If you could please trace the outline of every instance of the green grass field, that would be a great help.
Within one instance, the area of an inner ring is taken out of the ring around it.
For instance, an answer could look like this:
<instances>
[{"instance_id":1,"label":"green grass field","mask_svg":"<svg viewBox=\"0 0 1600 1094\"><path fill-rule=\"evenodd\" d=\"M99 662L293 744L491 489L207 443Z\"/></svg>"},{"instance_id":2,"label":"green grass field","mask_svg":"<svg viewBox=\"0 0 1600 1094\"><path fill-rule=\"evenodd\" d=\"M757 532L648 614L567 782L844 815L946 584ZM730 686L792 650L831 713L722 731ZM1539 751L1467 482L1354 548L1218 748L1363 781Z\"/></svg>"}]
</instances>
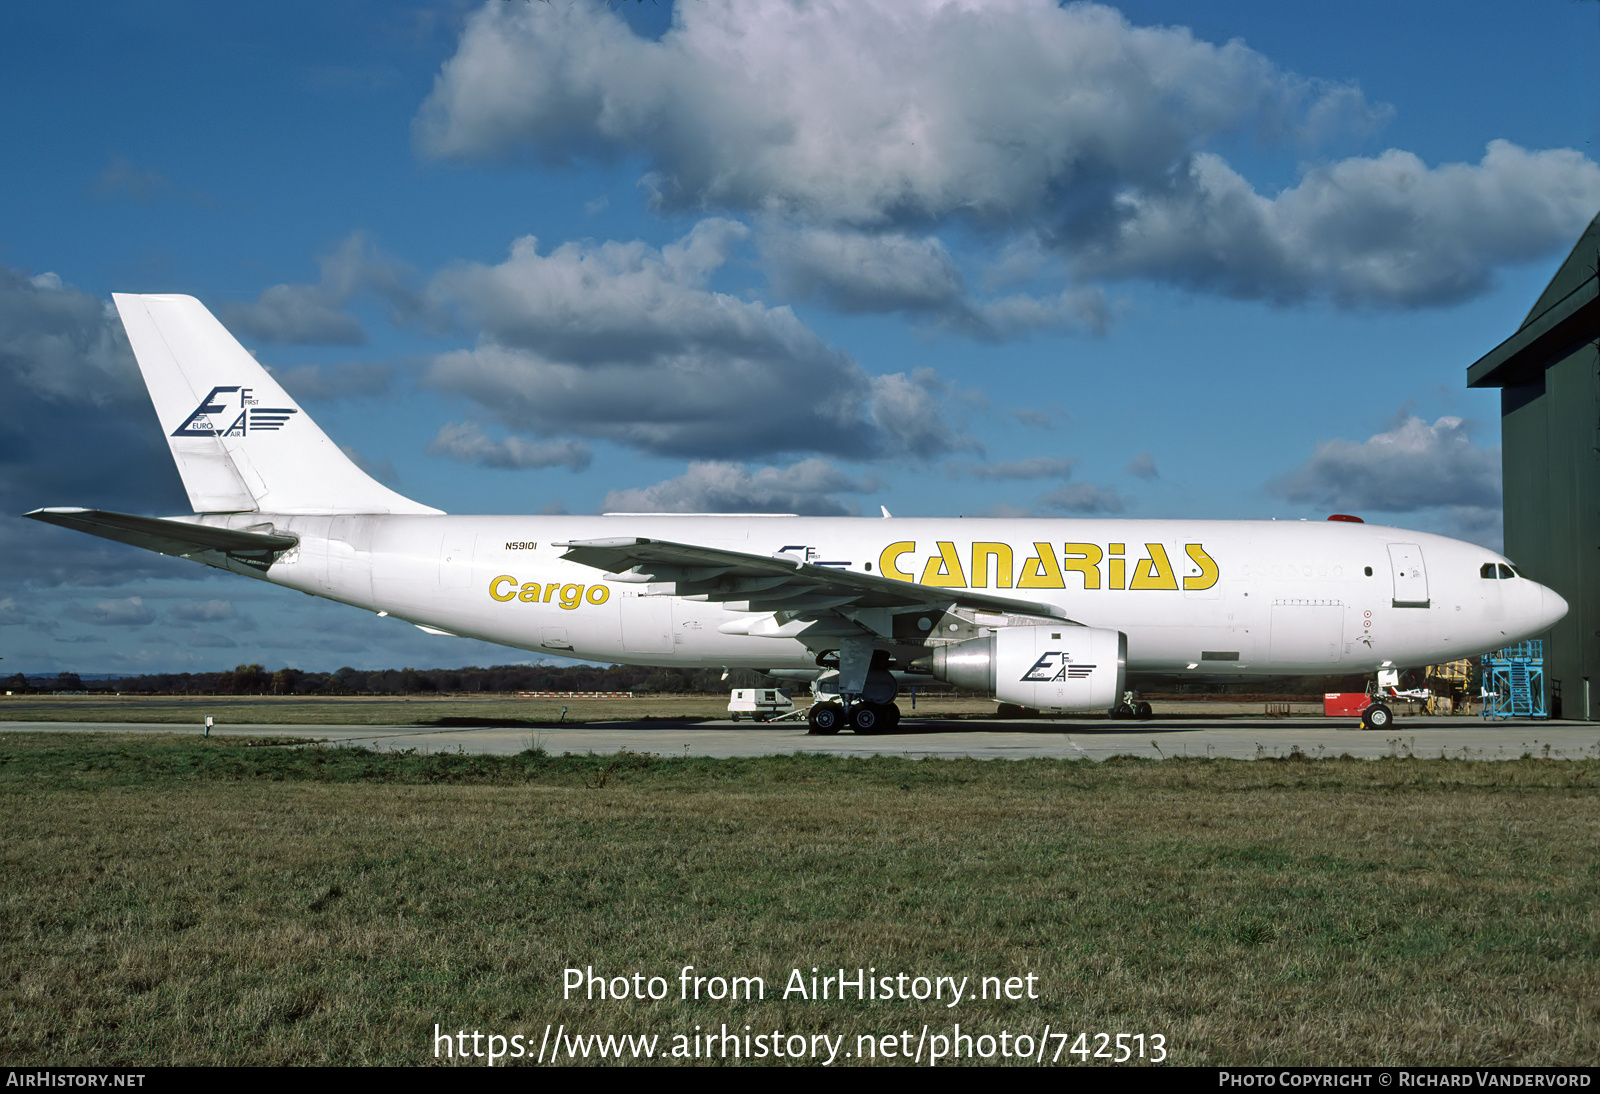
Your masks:
<instances>
[{"instance_id":1,"label":"green grass field","mask_svg":"<svg viewBox=\"0 0 1600 1094\"><path fill-rule=\"evenodd\" d=\"M1274 760L977 761L776 757L751 760L386 754L231 739L0 733L4 847L0 1053L9 1065L434 1063L438 1028L520 1038L531 1056L549 1024L571 1034L657 1034L662 1055L695 1029L841 1038L839 1064L893 1033L978 1036L1027 1036L1076 1065L1064 1034L1141 1034L1176 1064L1591 1064L1600 1052L1600 761ZM1032 978L1037 998L942 1001L781 998L792 970L965 978ZM662 1001L563 998L563 969L591 967L603 975L659 976L670 991ZM682 967L707 977L763 977L764 1000L679 999Z\"/></svg>"}]
</instances>

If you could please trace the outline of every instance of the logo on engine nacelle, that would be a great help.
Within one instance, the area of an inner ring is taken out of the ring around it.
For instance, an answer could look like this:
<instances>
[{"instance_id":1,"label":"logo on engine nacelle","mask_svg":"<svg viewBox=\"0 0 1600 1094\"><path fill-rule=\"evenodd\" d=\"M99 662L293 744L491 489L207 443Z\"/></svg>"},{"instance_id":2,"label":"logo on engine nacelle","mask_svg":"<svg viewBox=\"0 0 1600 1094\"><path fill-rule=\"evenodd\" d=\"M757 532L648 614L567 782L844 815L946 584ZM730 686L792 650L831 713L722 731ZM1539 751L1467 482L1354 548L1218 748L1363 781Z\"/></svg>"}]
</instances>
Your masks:
<instances>
[{"instance_id":1,"label":"logo on engine nacelle","mask_svg":"<svg viewBox=\"0 0 1600 1094\"><path fill-rule=\"evenodd\" d=\"M1094 664L1070 663L1070 655L1059 651L1051 651L1042 655L1036 663L1020 678L1020 682L1055 682L1059 681L1087 679L1097 666Z\"/></svg>"}]
</instances>

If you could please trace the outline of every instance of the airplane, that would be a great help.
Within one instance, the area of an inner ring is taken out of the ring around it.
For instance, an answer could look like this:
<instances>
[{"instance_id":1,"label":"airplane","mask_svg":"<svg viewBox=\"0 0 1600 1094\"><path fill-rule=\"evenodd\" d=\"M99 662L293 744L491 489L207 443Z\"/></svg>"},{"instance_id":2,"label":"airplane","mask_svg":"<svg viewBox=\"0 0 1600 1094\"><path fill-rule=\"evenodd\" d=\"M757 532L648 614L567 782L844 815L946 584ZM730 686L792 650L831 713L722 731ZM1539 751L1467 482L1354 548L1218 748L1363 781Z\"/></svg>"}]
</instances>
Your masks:
<instances>
[{"instance_id":1,"label":"airplane","mask_svg":"<svg viewBox=\"0 0 1600 1094\"><path fill-rule=\"evenodd\" d=\"M433 635L461 636L569 658L661 666L748 668L788 677L818 677L808 723L815 734L887 732L900 720L895 698L902 680L932 677L1015 706L1045 712L1149 715L1137 692L1154 684L1356 674L1447 662L1509 645L1549 628L1568 611L1565 600L1486 548L1444 537L1369 524L1341 513L1324 522L1093 519L808 518L792 515L611 513L598 516L460 516L407 499L362 472L198 300L188 296L115 294L114 299L194 513L158 518L79 508L44 508L26 516L399 618ZM1377 699L1362 716L1369 729L1387 727L1392 713Z\"/></svg>"}]
</instances>

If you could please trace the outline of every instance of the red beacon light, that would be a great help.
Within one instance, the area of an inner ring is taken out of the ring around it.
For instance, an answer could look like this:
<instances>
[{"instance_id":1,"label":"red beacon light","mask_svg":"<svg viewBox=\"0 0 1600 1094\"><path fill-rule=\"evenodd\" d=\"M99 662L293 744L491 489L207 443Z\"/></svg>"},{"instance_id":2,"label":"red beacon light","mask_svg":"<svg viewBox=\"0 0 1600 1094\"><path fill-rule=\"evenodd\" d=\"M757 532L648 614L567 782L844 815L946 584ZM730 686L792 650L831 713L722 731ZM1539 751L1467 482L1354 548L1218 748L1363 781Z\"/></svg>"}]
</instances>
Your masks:
<instances>
[{"instance_id":1,"label":"red beacon light","mask_svg":"<svg viewBox=\"0 0 1600 1094\"><path fill-rule=\"evenodd\" d=\"M1326 519L1329 521L1336 521L1356 523L1364 523L1364 520L1358 516L1346 514L1332 514Z\"/></svg>"}]
</instances>

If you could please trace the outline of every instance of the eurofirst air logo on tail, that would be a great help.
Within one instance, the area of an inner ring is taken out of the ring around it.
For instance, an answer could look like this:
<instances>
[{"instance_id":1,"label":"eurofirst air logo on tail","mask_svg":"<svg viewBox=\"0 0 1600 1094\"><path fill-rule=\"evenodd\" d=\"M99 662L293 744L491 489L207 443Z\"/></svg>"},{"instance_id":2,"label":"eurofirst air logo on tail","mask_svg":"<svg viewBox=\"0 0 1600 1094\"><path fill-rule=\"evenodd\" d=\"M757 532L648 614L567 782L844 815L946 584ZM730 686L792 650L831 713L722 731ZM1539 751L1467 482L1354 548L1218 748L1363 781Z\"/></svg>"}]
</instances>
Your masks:
<instances>
[{"instance_id":1,"label":"eurofirst air logo on tail","mask_svg":"<svg viewBox=\"0 0 1600 1094\"><path fill-rule=\"evenodd\" d=\"M258 406L259 400L253 396L253 389L239 386L216 386L200 403L171 436L176 437L217 437L244 436L251 432L280 430L297 410L293 408L267 408ZM232 413L233 398L217 401L221 395L237 392L238 414L225 429L220 429L212 422L211 415L227 415Z\"/></svg>"}]
</instances>

